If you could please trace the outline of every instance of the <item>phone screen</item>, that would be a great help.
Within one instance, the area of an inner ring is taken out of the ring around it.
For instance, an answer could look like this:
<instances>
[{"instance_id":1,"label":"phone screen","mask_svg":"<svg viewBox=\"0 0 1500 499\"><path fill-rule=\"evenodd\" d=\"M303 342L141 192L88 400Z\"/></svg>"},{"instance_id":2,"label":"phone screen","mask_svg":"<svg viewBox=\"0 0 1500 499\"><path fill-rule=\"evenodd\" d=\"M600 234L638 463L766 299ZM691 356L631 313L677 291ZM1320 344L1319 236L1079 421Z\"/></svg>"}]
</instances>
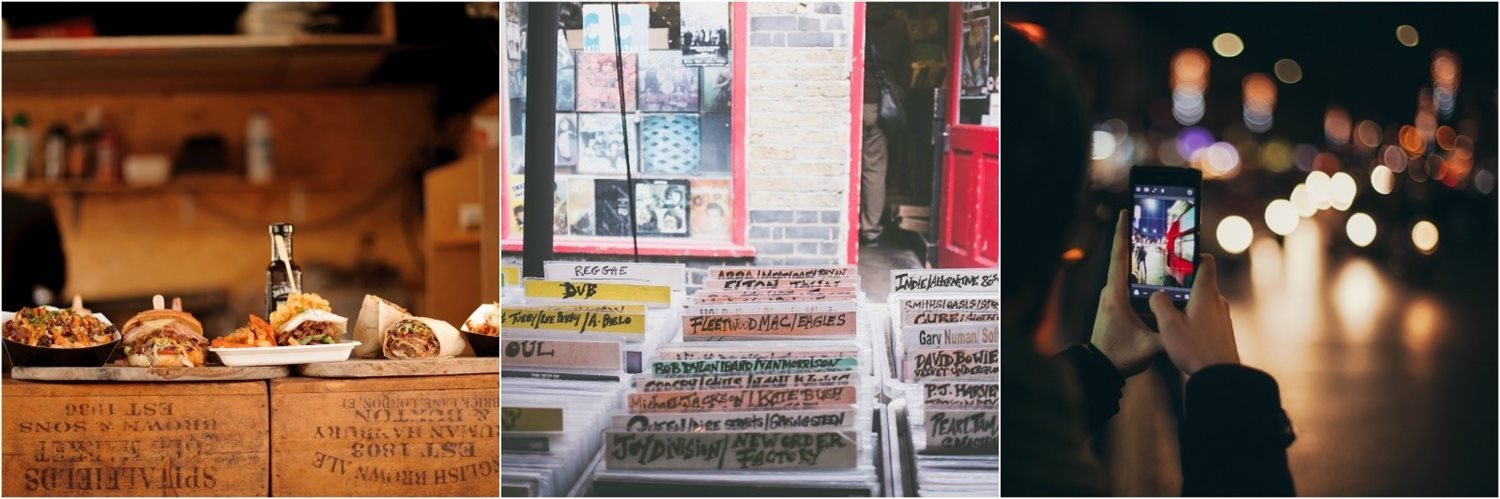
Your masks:
<instances>
[{"instance_id":1,"label":"phone screen","mask_svg":"<svg viewBox=\"0 0 1500 499\"><path fill-rule=\"evenodd\" d=\"M1187 302L1195 275L1198 232L1198 188L1189 186L1136 184L1133 188L1133 210L1131 224L1130 292L1133 299L1144 300L1157 291L1164 291L1176 302Z\"/></svg>"}]
</instances>

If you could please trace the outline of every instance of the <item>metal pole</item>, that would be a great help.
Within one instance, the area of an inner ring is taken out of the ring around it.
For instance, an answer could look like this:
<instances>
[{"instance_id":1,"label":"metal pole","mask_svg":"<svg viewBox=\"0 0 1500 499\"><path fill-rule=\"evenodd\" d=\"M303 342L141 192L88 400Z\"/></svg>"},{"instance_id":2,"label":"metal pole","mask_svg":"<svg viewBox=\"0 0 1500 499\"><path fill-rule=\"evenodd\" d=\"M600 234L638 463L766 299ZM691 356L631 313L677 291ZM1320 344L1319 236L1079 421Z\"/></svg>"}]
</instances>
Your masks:
<instances>
[{"instance_id":1,"label":"metal pole","mask_svg":"<svg viewBox=\"0 0 1500 499\"><path fill-rule=\"evenodd\" d=\"M523 236L523 277L543 278L543 263L553 258L553 233L555 166L555 119L557 63L559 14L558 4L549 2L530 2L528 16L527 57L526 107L524 223Z\"/></svg>"}]
</instances>

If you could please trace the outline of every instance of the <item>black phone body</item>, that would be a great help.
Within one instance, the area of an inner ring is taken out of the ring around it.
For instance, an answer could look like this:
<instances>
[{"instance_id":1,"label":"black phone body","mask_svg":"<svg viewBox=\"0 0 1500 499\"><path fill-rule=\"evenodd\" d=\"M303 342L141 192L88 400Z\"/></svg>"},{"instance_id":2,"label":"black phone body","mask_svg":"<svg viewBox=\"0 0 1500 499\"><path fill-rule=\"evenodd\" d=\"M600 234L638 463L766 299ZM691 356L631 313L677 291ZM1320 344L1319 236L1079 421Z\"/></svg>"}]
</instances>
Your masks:
<instances>
[{"instance_id":1,"label":"black phone body","mask_svg":"<svg viewBox=\"0 0 1500 499\"><path fill-rule=\"evenodd\" d=\"M1188 168L1153 166L1134 166L1130 174L1130 191L1131 195L1129 293L1132 308L1147 319L1154 319L1148 304L1149 296L1158 291L1167 292L1178 309L1183 309L1190 297L1199 261L1200 216L1202 179L1200 171Z\"/></svg>"}]
</instances>

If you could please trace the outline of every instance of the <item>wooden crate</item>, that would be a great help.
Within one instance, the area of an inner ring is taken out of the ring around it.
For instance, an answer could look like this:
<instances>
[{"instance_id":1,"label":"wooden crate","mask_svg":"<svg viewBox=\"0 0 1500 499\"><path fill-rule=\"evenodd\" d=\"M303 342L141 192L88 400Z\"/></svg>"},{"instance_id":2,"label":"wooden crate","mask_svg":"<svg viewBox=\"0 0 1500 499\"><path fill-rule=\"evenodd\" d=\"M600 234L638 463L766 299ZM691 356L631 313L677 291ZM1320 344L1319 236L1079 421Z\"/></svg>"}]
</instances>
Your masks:
<instances>
[{"instance_id":1,"label":"wooden crate","mask_svg":"<svg viewBox=\"0 0 1500 499\"><path fill-rule=\"evenodd\" d=\"M268 494L269 458L267 387L264 381L193 383L52 383L20 381L6 378L3 382L3 496L264 496Z\"/></svg>"},{"instance_id":2,"label":"wooden crate","mask_svg":"<svg viewBox=\"0 0 1500 499\"><path fill-rule=\"evenodd\" d=\"M499 496L499 380L496 374L348 379L286 378L271 380L272 495L278 496Z\"/></svg>"}]
</instances>

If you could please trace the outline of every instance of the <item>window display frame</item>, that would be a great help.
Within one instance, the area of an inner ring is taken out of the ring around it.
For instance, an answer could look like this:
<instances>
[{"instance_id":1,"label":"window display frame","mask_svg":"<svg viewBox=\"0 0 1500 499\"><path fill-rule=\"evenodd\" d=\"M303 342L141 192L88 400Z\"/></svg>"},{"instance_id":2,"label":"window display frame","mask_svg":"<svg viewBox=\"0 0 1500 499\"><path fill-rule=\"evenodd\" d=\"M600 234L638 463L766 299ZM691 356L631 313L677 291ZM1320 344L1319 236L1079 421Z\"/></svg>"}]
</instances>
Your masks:
<instances>
[{"instance_id":1,"label":"window display frame","mask_svg":"<svg viewBox=\"0 0 1500 499\"><path fill-rule=\"evenodd\" d=\"M641 235L637 239L640 255L733 258L754 257L756 249L746 243L748 219L745 166L747 69L746 58L749 47L748 5L743 2L730 2L730 63L734 77L731 86L729 177L731 197L730 240L702 240L691 238L664 238ZM631 255L635 251L631 236L599 236L554 235L553 252L560 254L588 254ZM521 232L512 230L510 174L501 173L501 252L520 252L524 246ZM510 140L502 140L500 172L508 172L511 159ZM508 82L500 87L503 94L501 116L508 116L510 99ZM508 120L502 120L502 137L511 137ZM509 76L509 60L501 57L502 75ZM639 163L640 158L632 157L632 163Z\"/></svg>"}]
</instances>

